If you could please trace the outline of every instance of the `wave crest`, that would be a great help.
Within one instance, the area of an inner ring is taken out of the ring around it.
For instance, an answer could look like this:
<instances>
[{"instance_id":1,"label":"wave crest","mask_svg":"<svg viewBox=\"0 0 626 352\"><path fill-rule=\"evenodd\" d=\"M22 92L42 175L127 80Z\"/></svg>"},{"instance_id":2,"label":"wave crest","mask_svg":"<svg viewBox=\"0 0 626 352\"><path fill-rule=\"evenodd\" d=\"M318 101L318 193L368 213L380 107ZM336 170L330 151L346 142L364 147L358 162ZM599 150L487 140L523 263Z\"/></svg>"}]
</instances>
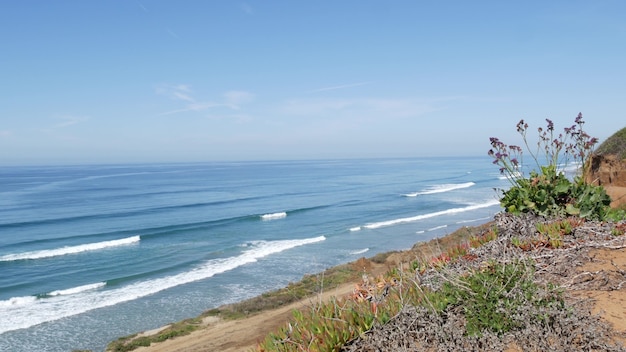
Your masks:
<instances>
[{"instance_id":1,"label":"wave crest","mask_svg":"<svg viewBox=\"0 0 626 352\"><path fill-rule=\"evenodd\" d=\"M76 294L87 291L95 290L103 287L106 286L106 282L98 282L100 283L89 284L76 287L68 289L58 290L56 290L46 294L46 296L54 296L69 295Z\"/></svg>"},{"instance_id":2,"label":"wave crest","mask_svg":"<svg viewBox=\"0 0 626 352\"><path fill-rule=\"evenodd\" d=\"M79 253L81 252L98 250L116 246L127 245L139 242L140 240L140 235L130 237L116 240L113 240L87 244L72 246L68 246L55 249L51 249L27 252L5 255L0 257L0 261L32 260L66 255Z\"/></svg>"},{"instance_id":3,"label":"wave crest","mask_svg":"<svg viewBox=\"0 0 626 352\"><path fill-rule=\"evenodd\" d=\"M374 229L382 227L391 226L400 224L413 222L429 218L445 215L459 213L489 207L501 204L499 201L491 201L485 203L467 206L468 207L457 208L453 208L441 211L409 217L379 222L368 224L361 227L369 229Z\"/></svg>"},{"instance_id":4,"label":"wave crest","mask_svg":"<svg viewBox=\"0 0 626 352\"><path fill-rule=\"evenodd\" d=\"M198 266L188 271L174 275L138 282L121 287L107 290L95 290L102 287L104 283L80 286L72 289L54 291L47 295L39 298L35 296L17 297L0 302L0 334L9 331L26 328L46 322L52 321L79 314L95 309L110 306L144 297L177 286L209 278L217 274L232 270L243 265L254 262L263 257L297 247L326 240L324 236L311 238L290 240L266 241L258 241L249 245L250 249L245 250L236 256L209 260Z\"/></svg>"},{"instance_id":5,"label":"wave crest","mask_svg":"<svg viewBox=\"0 0 626 352\"><path fill-rule=\"evenodd\" d=\"M278 213L273 213L261 215L260 218L263 220L273 220L277 219L284 218L288 215L287 214L286 212L276 212Z\"/></svg>"},{"instance_id":6,"label":"wave crest","mask_svg":"<svg viewBox=\"0 0 626 352\"><path fill-rule=\"evenodd\" d=\"M476 184L473 182L466 182L468 183L454 184L443 184L429 187L422 191L406 194L403 196L410 197L415 197L419 195L424 195L440 193L448 192L454 190L460 189L467 188L474 186Z\"/></svg>"}]
</instances>

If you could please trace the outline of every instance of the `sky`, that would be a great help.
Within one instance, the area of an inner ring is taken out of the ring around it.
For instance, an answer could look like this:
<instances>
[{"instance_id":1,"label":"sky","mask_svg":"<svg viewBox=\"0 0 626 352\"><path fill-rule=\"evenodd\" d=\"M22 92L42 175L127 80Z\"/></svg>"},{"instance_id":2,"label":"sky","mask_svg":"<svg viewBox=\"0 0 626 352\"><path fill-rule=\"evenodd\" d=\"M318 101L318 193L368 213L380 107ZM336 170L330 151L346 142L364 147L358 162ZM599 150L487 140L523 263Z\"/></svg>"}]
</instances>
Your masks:
<instances>
[{"instance_id":1,"label":"sky","mask_svg":"<svg viewBox=\"0 0 626 352\"><path fill-rule=\"evenodd\" d=\"M553 120L558 130L572 125L578 112L583 112L586 132L602 141L626 125L626 0L479 1L369 0L316 1L122 0L92 1L0 0L0 165L322 159L405 157L486 156L491 136L510 144L522 143L514 127L523 118L533 129L545 125L545 118Z\"/></svg>"}]
</instances>

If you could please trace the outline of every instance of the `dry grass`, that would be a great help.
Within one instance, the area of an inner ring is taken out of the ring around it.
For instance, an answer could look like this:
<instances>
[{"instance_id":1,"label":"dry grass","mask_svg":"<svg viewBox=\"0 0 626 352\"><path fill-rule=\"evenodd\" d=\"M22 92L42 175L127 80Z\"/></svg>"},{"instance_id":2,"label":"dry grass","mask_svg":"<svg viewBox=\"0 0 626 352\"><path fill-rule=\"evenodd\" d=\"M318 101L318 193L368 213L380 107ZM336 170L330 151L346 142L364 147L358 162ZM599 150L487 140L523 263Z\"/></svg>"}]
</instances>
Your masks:
<instances>
[{"instance_id":1,"label":"dry grass","mask_svg":"<svg viewBox=\"0 0 626 352\"><path fill-rule=\"evenodd\" d=\"M529 216L515 217L501 214L495 218L499 234L497 239L470 251L472 255L470 260L459 259L438 270L430 269L417 274L414 280L425 290L441 292L445 285L454 285L461 291L468 290L466 277L473 273L483 273L491 267L491 263L532 265L533 281L537 288L522 309L513 309L507 317L514 320L516 328L504 333L487 329L478 334L467 333L468 307L451 304L441 312L422 305L408 305L389 323L377 326L366 334L344 347L344 351L379 351L383 350L406 351L493 351L498 350L549 351L626 351L619 341L623 336L598 316L591 313L591 305L588 300L577 298L571 292L586 290L618 290L626 285L626 271L621 269L602 271L581 270L583 263L589 262L590 251L600 248L613 250L626 248L626 237L614 235L615 224L595 222L577 222L571 233L563 237L559 247L552 247L549 242L538 241L537 223L548 222L544 219ZM560 302L547 300L541 297L555 297L555 287L565 291L563 304L536 305L532 302ZM523 248L513 244L515 238L538 245Z\"/></svg>"}]
</instances>

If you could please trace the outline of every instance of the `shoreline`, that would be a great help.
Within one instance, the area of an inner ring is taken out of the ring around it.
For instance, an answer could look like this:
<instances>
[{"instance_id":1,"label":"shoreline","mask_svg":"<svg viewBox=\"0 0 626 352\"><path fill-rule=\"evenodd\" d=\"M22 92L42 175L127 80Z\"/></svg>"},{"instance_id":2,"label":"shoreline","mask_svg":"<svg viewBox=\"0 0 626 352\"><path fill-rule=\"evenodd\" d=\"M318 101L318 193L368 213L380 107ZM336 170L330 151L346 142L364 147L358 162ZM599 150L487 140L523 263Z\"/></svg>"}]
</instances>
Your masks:
<instances>
[{"instance_id":1,"label":"shoreline","mask_svg":"<svg viewBox=\"0 0 626 352\"><path fill-rule=\"evenodd\" d=\"M221 351L228 352L253 351L269 332L273 332L286 324L294 309L309 308L321 302L326 302L333 297L340 298L353 293L355 285L361 281L352 279L335 287L274 309L267 309L235 320L203 315L202 326L189 334L135 349L141 352L170 352ZM570 297L590 304L592 314L608 324L611 328L608 338L624 347L626 340L626 310L617 309L626 306L626 280L614 288L615 284L626 271L626 239L615 238L619 245L592 245L588 257L574 266L581 274L570 277L565 289ZM363 266L362 273L367 273L370 278L417 258L431 258L458 244L466 242L474 235L481 234L494 225L492 221L475 227L463 227L445 236L417 243L410 249L377 254L373 257L361 259L342 265ZM142 333L158 334L163 328ZM577 289L573 289L569 286L581 286ZM522 349L511 349L517 351Z\"/></svg>"},{"instance_id":2,"label":"shoreline","mask_svg":"<svg viewBox=\"0 0 626 352\"><path fill-rule=\"evenodd\" d=\"M352 277L334 287L315 292L305 297L278 307L260 310L241 317L230 318L218 316L228 314L230 308L256 300L260 297L277 294L284 290L288 290L289 286L239 302L211 309L192 319L197 321L197 329L187 334L132 349L138 352L169 352L220 351L227 352L250 351L269 333L284 325L291 316L291 312L295 309L310 307L314 304L334 298L342 298L354 292L355 285L360 282L363 272L371 277L375 277L389 270L418 257L433 257L458 244L468 241L470 237L493 225L493 220L476 226L464 226L444 236L414 243L410 249L379 253L367 258L363 257L359 259L329 268L320 273L304 276L296 285L312 277L323 277L327 272L339 271L348 266L360 274ZM142 337L155 339L170 326L183 322L179 321L158 328L140 332L127 338L123 337L117 340L124 339L129 342ZM114 351L108 348L117 341L111 341L105 351Z\"/></svg>"}]
</instances>

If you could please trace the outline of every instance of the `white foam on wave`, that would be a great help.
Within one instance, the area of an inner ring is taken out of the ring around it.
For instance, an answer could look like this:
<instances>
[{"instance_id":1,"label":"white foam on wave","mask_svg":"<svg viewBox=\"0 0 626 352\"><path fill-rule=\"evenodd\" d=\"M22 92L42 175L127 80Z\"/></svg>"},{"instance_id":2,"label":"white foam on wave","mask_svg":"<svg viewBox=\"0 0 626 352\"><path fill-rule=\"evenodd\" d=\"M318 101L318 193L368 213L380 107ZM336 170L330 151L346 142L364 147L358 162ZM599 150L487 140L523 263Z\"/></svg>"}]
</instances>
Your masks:
<instances>
[{"instance_id":1,"label":"white foam on wave","mask_svg":"<svg viewBox=\"0 0 626 352\"><path fill-rule=\"evenodd\" d=\"M74 294L65 294L57 295L47 298L37 298L33 296L11 298L0 302L0 334L9 331L26 328L43 323L83 313L95 309L111 306L143 297L177 286L209 278L217 274L225 272L246 264L254 262L261 258L293 248L326 240L324 236L313 238L294 240L264 241L256 242L238 256L209 260L190 270L182 273L170 276L137 282L123 287L106 290L85 289L86 285L80 290ZM62 290L68 292L74 289Z\"/></svg>"},{"instance_id":2,"label":"white foam on wave","mask_svg":"<svg viewBox=\"0 0 626 352\"><path fill-rule=\"evenodd\" d=\"M564 173L568 176L572 176L576 175L580 173L582 169L582 163L578 162L572 162L568 163L564 163L557 165L557 170Z\"/></svg>"},{"instance_id":3,"label":"white foam on wave","mask_svg":"<svg viewBox=\"0 0 626 352\"><path fill-rule=\"evenodd\" d=\"M111 247L133 244L140 241L140 235L120 239L73 246L68 246L59 248L11 254L0 257L0 261L32 260L59 256L103 249Z\"/></svg>"},{"instance_id":4,"label":"white foam on wave","mask_svg":"<svg viewBox=\"0 0 626 352\"><path fill-rule=\"evenodd\" d=\"M373 223L362 226L368 229L374 229L382 227L390 226L413 222L418 221L425 219L439 216L452 214L470 211L493 206L501 204L499 202L494 200L485 203L472 205L466 207L458 208L453 208L441 211L409 217L392 220L385 221Z\"/></svg>"},{"instance_id":5,"label":"white foam on wave","mask_svg":"<svg viewBox=\"0 0 626 352\"><path fill-rule=\"evenodd\" d=\"M14 297L7 300L0 301L0 310L4 307L18 307L31 304L35 302L38 298L34 296L25 296L23 297Z\"/></svg>"},{"instance_id":6,"label":"white foam on wave","mask_svg":"<svg viewBox=\"0 0 626 352\"><path fill-rule=\"evenodd\" d=\"M350 232L354 232L362 230L361 229L361 227L359 226L355 227L353 227L349 229Z\"/></svg>"},{"instance_id":7,"label":"white foam on wave","mask_svg":"<svg viewBox=\"0 0 626 352\"><path fill-rule=\"evenodd\" d=\"M432 227L434 228L430 228L426 231L434 231L444 228L445 228L449 225L439 225L441 226Z\"/></svg>"},{"instance_id":8,"label":"white foam on wave","mask_svg":"<svg viewBox=\"0 0 626 352\"><path fill-rule=\"evenodd\" d=\"M473 182L466 182L468 183L454 184L443 184L430 187L422 191L406 194L403 196L410 197L415 197L419 195L424 195L440 193L448 192L454 190L460 189L467 188L474 186L476 184Z\"/></svg>"},{"instance_id":9,"label":"white foam on wave","mask_svg":"<svg viewBox=\"0 0 626 352\"><path fill-rule=\"evenodd\" d=\"M370 250L368 249L370 248L363 248L365 249L357 250L353 251L348 254L352 255L355 255L362 254Z\"/></svg>"},{"instance_id":10,"label":"white foam on wave","mask_svg":"<svg viewBox=\"0 0 626 352\"><path fill-rule=\"evenodd\" d=\"M272 220L284 218L288 215L287 214L286 212L276 212L278 213L273 213L261 215L260 218L263 220Z\"/></svg>"},{"instance_id":11,"label":"white foam on wave","mask_svg":"<svg viewBox=\"0 0 626 352\"><path fill-rule=\"evenodd\" d=\"M47 294L47 296L52 296L69 295L76 294L87 291L94 290L101 288L105 286L106 286L106 282L98 282L100 283L89 284L76 287L68 289L58 290L53 291Z\"/></svg>"},{"instance_id":12,"label":"white foam on wave","mask_svg":"<svg viewBox=\"0 0 626 352\"><path fill-rule=\"evenodd\" d=\"M523 177L522 173L518 171L516 171L509 175L510 174L499 175L498 178L502 180L511 179L518 179Z\"/></svg>"},{"instance_id":13,"label":"white foam on wave","mask_svg":"<svg viewBox=\"0 0 626 352\"><path fill-rule=\"evenodd\" d=\"M457 221L456 224L470 223L473 222L482 221L491 219L491 217L483 217L481 218L466 220Z\"/></svg>"}]
</instances>

